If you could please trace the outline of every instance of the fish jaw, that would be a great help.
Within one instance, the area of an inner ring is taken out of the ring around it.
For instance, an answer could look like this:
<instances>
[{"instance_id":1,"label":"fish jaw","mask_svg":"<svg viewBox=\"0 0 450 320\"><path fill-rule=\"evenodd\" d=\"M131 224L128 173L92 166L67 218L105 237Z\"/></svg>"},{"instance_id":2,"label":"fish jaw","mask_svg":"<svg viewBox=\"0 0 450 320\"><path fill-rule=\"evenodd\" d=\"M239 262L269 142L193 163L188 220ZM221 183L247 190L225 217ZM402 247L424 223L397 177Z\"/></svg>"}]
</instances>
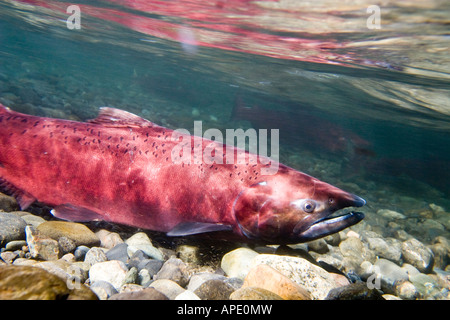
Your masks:
<instances>
[{"instance_id":1,"label":"fish jaw","mask_svg":"<svg viewBox=\"0 0 450 320\"><path fill-rule=\"evenodd\" d=\"M250 188L243 190L235 201L233 212L240 232L248 238L274 244L288 244L305 242L324 237L342 230L360 222L365 217L362 212L349 211L339 215L340 210L352 207L362 207L367 203L364 199L306 175L303 182L299 185L298 172L296 179L278 179L254 185ZM313 191L310 190L313 184Z\"/></svg>"}]
</instances>

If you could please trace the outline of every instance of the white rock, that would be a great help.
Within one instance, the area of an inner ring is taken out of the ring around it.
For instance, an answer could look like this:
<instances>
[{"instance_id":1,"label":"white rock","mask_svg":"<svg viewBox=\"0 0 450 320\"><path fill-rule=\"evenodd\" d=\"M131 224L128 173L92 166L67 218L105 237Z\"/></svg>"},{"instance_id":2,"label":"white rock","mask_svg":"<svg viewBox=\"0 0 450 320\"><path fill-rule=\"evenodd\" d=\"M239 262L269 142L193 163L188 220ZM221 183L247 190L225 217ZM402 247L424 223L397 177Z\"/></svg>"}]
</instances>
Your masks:
<instances>
[{"instance_id":1,"label":"white rock","mask_svg":"<svg viewBox=\"0 0 450 320\"><path fill-rule=\"evenodd\" d=\"M399 220L406 219L406 216L396 211L391 210L387 209L381 209L377 211L377 215L380 215L388 219L395 220Z\"/></svg>"},{"instance_id":2,"label":"white rock","mask_svg":"<svg viewBox=\"0 0 450 320\"><path fill-rule=\"evenodd\" d=\"M251 268L261 264L266 264L277 270L284 275L293 281L302 286L310 293L313 299L324 299L330 290L339 286L328 272L304 259L296 257L260 254L253 259L250 264Z\"/></svg>"},{"instance_id":3,"label":"white rock","mask_svg":"<svg viewBox=\"0 0 450 320\"><path fill-rule=\"evenodd\" d=\"M185 291L181 293L177 296L176 296L174 300L201 300L195 293L189 290L185 290Z\"/></svg>"},{"instance_id":4,"label":"white rock","mask_svg":"<svg viewBox=\"0 0 450 320\"><path fill-rule=\"evenodd\" d=\"M171 280L167 279L158 279L151 283L149 286L154 288L165 295L171 300L174 300L177 296L185 291L185 289L183 288L175 282Z\"/></svg>"},{"instance_id":5,"label":"white rock","mask_svg":"<svg viewBox=\"0 0 450 320\"><path fill-rule=\"evenodd\" d=\"M150 257L154 259L164 261L163 255L160 250L159 250L153 246L151 241L145 232L140 232L135 234L125 241L128 246L127 250L130 257L138 250L142 251Z\"/></svg>"},{"instance_id":6,"label":"white rock","mask_svg":"<svg viewBox=\"0 0 450 320\"><path fill-rule=\"evenodd\" d=\"M92 266L89 271L89 276L91 283L98 281L105 281L111 283L117 291L124 284L127 277L128 270L127 266L122 262L117 260L108 261L102 262L97 263Z\"/></svg>"},{"instance_id":7,"label":"white rock","mask_svg":"<svg viewBox=\"0 0 450 320\"><path fill-rule=\"evenodd\" d=\"M246 248L238 248L224 255L221 262L221 267L227 275L229 277L234 277L244 279L247 274L251 268L250 266L252 259L259 255L258 253L250 249Z\"/></svg>"}]
</instances>

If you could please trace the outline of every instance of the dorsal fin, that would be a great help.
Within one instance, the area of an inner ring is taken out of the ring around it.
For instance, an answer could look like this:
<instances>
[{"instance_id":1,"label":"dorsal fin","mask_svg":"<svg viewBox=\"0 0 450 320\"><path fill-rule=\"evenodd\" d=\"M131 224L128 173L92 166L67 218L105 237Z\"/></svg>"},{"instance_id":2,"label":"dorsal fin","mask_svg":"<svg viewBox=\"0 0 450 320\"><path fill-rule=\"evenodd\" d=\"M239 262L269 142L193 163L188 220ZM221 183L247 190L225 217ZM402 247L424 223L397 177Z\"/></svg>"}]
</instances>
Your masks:
<instances>
[{"instance_id":1,"label":"dorsal fin","mask_svg":"<svg viewBox=\"0 0 450 320\"><path fill-rule=\"evenodd\" d=\"M98 117L94 119L87 121L91 123L99 124L110 127L152 127L159 126L155 124L132 113L122 110L114 108L106 107L100 108Z\"/></svg>"}]
</instances>

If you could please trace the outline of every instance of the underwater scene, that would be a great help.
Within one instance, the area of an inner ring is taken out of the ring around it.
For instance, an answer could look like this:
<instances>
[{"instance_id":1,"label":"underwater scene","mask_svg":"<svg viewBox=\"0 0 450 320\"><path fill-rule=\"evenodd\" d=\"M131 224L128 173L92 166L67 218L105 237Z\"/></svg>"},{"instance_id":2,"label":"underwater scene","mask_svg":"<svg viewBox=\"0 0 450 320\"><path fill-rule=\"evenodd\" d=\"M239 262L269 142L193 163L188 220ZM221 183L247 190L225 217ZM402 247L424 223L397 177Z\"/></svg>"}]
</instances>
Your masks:
<instances>
[{"instance_id":1,"label":"underwater scene","mask_svg":"<svg viewBox=\"0 0 450 320\"><path fill-rule=\"evenodd\" d=\"M179 0L155 1L127 0L79 1L3 0L0 9L0 300L71 300L450 300L450 76L449 33L450 1L360 1L355 2L275 0L250 1L242 0L219 1ZM214 315L215 310L189 307L187 302L176 314ZM271 313L270 309L250 308L240 310L247 314Z\"/></svg>"}]
</instances>

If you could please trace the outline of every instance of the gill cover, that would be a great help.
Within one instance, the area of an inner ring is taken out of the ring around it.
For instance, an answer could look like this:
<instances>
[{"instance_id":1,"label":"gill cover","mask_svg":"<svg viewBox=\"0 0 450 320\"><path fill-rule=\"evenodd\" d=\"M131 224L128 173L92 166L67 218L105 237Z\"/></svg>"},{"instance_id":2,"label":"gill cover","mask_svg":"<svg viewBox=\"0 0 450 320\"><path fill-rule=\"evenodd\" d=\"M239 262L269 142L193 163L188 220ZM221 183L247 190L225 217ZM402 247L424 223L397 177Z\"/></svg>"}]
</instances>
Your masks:
<instances>
[{"instance_id":1,"label":"gill cover","mask_svg":"<svg viewBox=\"0 0 450 320\"><path fill-rule=\"evenodd\" d=\"M285 206L272 196L272 189L267 182L260 182L242 190L235 200L233 207L233 212L238 226L243 235L251 239L257 239L272 242L286 241L292 233L297 223L302 219L301 215Z\"/></svg>"}]
</instances>

